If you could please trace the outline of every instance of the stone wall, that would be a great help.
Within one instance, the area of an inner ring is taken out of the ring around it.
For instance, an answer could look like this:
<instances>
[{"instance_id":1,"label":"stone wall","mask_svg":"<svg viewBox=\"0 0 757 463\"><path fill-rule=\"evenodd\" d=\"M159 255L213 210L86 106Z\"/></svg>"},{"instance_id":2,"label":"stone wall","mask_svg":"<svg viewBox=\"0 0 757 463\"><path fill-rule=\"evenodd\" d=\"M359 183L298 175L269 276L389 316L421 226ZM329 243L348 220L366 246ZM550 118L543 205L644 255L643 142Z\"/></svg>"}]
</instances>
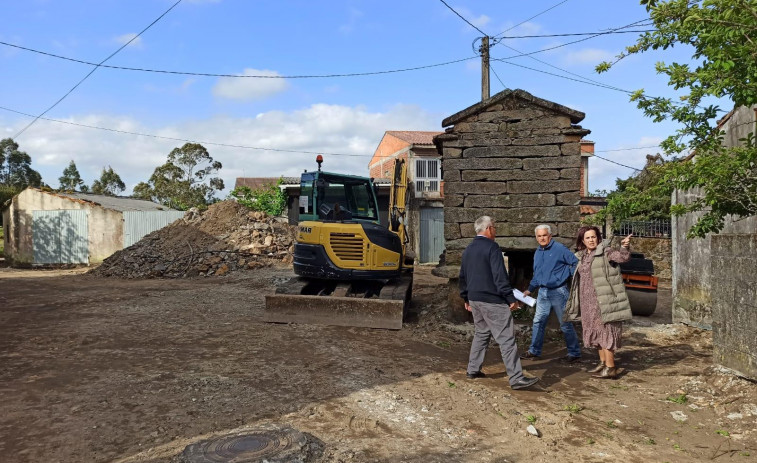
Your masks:
<instances>
[{"instance_id":1,"label":"stone wall","mask_svg":"<svg viewBox=\"0 0 757 463\"><path fill-rule=\"evenodd\" d=\"M552 225L554 238L566 244L571 242L579 226L580 172L581 159L580 138L590 132L572 124L571 119L583 119L583 113L573 112L566 114L559 110L565 107L531 97L531 99L519 97L518 92L531 96L521 91L515 91L510 96L466 116L445 133L436 137L435 141L443 157L446 258L447 265L459 265L463 250L475 236L473 225L478 216L489 215L497 221L497 242L503 250L531 250L535 249L534 229L537 224L546 223Z\"/></svg>"},{"instance_id":2,"label":"stone wall","mask_svg":"<svg viewBox=\"0 0 757 463\"><path fill-rule=\"evenodd\" d=\"M712 236L710 250L712 299L713 351L714 362L732 369L749 378L757 379L757 337L754 332L757 325L757 242L757 234L753 233L747 234L721 234Z\"/></svg>"},{"instance_id":3,"label":"stone wall","mask_svg":"<svg viewBox=\"0 0 757 463\"><path fill-rule=\"evenodd\" d=\"M686 235L689 230L704 213L698 212L672 217L673 277L673 307L672 316L673 322L687 324L711 330L713 323L713 299L712 294L715 289L712 283L714 275L711 268L711 239L716 235L708 235L704 238L687 239ZM739 107L727 116L719 128L725 132L723 143L726 147L740 145L739 138L743 138L754 128L755 112L751 107ZM727 217L721 234L750 234L757 230L757 216L734 218ZM672 204L688 205L702 197L702 192L697 189L685 191L673 191ZM736 277L735 272L729 269L727 275ZM757 325L751 325L752 332L757 331Z\"/></svg>"}]
</instances>

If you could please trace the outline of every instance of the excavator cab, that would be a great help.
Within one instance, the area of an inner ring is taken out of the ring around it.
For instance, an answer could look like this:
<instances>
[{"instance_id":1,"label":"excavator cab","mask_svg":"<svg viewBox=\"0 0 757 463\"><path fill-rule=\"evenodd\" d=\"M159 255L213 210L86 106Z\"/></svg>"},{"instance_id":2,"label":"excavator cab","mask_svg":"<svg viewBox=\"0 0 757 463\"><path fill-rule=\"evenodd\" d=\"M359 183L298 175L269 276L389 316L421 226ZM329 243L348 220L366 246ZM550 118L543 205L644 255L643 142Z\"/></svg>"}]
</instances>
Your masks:
<instances>
[{"instance_id":1,"label":"excavator cab","mask_svg":"<svg viewBox=\"0 0 757 463\"><path fill-rule=\"evenodd\" d=\"M266 297L265 321L290 322L400 329L411 296L413 259L407 247L408 240L405 230L405 194L407 190L407 176L405 160L396 160L390 200L389 227L380 225L375 186L372 178L325 172L321 170L322 159L319 155L317 172L306 172L301 175L299 207L300 217L295 245L293 266L296 277L277 287L275 295Z\"/></svg>"}]
</instances>

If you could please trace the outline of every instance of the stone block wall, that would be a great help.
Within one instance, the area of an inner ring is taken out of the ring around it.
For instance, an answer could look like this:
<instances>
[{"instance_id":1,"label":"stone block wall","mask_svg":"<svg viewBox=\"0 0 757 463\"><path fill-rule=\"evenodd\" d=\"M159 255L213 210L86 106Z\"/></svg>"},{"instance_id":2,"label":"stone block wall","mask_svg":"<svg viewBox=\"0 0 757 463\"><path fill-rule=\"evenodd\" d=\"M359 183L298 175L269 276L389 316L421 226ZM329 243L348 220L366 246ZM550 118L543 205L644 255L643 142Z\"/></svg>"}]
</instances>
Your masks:
<instances>
[{"instance_id":1,"label":"stone block wall","mask_svg":"<svg viewBox=\"0 0 757 463\"><path fill-rule=\"evenodd\" d=\"M714 362L732 369L749 378L757 380L757 337L754 329L757 325L757 241L757 233L749 234L728 234L712 235L710 252L711 272L711 294Z\"/></svg>"},{"instance_id":2,"label":"stone block wall","mask_svg":"<svg viewBox=\"0 0 757 463\"><path fill-rule=\"evenodd\" d=\"M476 235L472 225L479 216L489 215L497 221L497 243L505 250L535 250L534 229L540 223L550 224L556 239L566 244L571 243L579 226L580 217L579 206L581 182L580 168L581 164L580 141L589 131L571 123L571 118L551 108L537 105L531 101L513 97L488 106L458 122L444 134L435 137L436 144L443 157L442 166L445 185L445 233L447 265L459 265L463 251Z\"/></svg>"}]
</instances>

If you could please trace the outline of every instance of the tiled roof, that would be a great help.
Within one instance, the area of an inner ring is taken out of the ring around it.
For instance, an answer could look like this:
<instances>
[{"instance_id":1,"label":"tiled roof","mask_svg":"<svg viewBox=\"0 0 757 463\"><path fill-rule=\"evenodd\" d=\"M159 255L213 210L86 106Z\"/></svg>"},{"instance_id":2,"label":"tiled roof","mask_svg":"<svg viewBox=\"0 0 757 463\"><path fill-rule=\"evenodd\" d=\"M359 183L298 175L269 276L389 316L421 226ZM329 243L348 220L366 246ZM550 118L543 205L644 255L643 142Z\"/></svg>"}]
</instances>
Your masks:
<instances>
[{"instance_id":1,"label":"tiled roof","mask_svg":"<svg viewBox=\"0 0 757 463\"><path fill-rule=\"evenodd\" d=\"M386 133L414 145L433 145L433 137L444 132L430 131L387 131Z\"/></svg>"}]
</instances>

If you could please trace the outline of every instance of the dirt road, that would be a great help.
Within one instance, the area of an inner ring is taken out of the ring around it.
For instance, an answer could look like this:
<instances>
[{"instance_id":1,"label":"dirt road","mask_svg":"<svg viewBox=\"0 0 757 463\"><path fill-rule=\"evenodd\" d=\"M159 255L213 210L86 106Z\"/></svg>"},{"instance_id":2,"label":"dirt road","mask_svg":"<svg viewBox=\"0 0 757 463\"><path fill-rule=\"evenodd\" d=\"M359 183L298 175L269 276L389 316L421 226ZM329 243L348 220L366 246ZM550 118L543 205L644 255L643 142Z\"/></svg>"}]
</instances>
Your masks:
<instances>
[{"instance_id":1,"label":"dirt road","mask_svg":"<svg viewBox=\"0 0 757 463\"><path fill-rule=\"evenodd\" d=\"M593 379L583 371L595 363L594 354L587 350L581 363L561 363L565 350L559 334L550 338L542 360L523 363L528 372L543 378L534 391L510 391L496 345L491 347L483 369L488 378L467 380L465 374L470 328L445 324L445 281L430 275L430 268L418 268L411 316L402 331L262 324L263 296L290 273L289 269L269 267L223 277L174 280L125 280L96 278L73 271L46 272L0 269L0 459L15 462L169 462L189 444L216 435L270 425L287 425L313 436L325 444L321 462L396 462L619 461L754 461L757 456L757 386L711 367L711 334L680 325L659 325L640 320L626 330L618 364L627 370L617 381ZM532 422L542 437L530 436L525 429Z\"/></svg>"}]
</instances>

